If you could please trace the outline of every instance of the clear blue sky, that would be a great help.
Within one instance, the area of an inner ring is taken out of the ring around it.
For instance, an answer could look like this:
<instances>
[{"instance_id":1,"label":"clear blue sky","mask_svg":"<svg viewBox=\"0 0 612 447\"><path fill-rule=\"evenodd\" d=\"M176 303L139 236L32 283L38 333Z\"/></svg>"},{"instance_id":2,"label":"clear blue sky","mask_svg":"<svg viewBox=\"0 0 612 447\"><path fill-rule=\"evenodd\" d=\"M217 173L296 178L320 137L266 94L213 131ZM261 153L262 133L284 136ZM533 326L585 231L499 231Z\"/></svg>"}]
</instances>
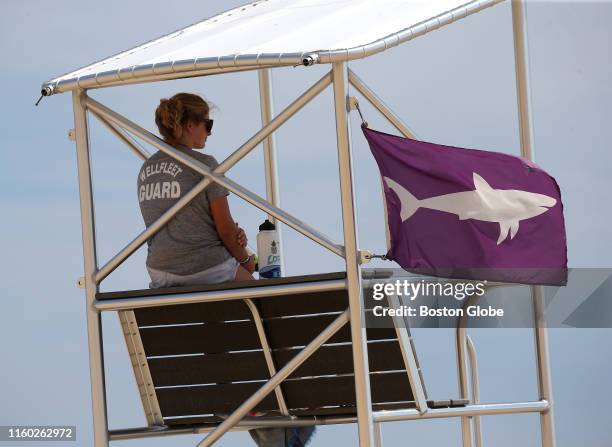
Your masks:
<instances>
[{"instance_id":1,"label":"clear blue sky","mask_svg":"<svg viewBox=\"0 0 612 447\"><path fill-rule=\"evenodd\" d=\"M44 99L38 108L34 108L41 82L240 4L236 1L122 2L30 1L4 3L0 23L0 45L4 61L0 76L4 86L1 131L0 196L2 203L1 262L3 310L0 314L0 424L76 424L80 447L92 444L91 410L84 296L75 281L83 274L75 149L66 132L73 126L70 94ZM574 267L612 267L610 180L612 125L611 2L532 2L528 6L536 161L559 181L565 206L570 265ZM511 28L509 3L504 3L368 60L352 62L351 67L412 127L421 139L438 143L519 154ZM337 167L331 92L327 91L283 127L277 136L282 206L338 241L342 240ZM559 447L611 445L612 431L605 409L612 398L609 376L612 363L610 330L554 329L550 335L558 442ZM91 95L147 128L154 131L153 112L159 100L181 90L200 93L216 105L215 131L206 149L222 160L260 127L256 73L239 74L95 91ZM92 120L92 136L99 258L103 263L143 229L134 191L140 161ZM480 358L482 401L536 400L532 338L528 330L473 331ZM116 315L103 315L110 428L142 426L145 421ZM360 247L380 253L384 250L384 225L378 173L354 117L353 136ZM456 395L452 333L431 330L415 334L431 397L446 398ZM459 445L460 433L458 420L391 423L384 426L385 445ZM289 229L283 242L288 275L342 270L342 261ZM484 417L485 444L497 446L538 446L539 430L537 415ZM324 67L282 69L273 73L275 109L280 110L324 72ZM147 287L142 249L102 284L105 291ZM263 159L258 149L232 169L228 176L264 196ZM235 197L230 198L231 210L253 242L263 214ZM311 445L356 444L356 426L322 427ZM193 446L201 436L115 442L127 446ZM363 109L373 129L393 130L366 104ZM218 445L246 445L246 434L232 433Z\"/></svg>"}]
</instances>

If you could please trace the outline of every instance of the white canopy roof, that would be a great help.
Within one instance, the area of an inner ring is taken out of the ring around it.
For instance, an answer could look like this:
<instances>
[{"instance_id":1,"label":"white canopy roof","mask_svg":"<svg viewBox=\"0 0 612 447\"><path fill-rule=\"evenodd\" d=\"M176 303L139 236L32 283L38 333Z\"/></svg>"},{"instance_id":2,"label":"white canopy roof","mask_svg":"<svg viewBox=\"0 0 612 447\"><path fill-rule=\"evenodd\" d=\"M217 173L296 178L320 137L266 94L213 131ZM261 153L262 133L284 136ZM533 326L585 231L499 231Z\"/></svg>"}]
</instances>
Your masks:
<instances>
[{"instance_id":1,"label":"white canopy roof","mask_svg":"<svg viewBox=\"0 0 612 447\"><path fill-rule=\"evenodd\" d=\"M234 71L261 67L334 62L362 58L399 44L495 4L503 0L260 0L226 12L165 36L49 81L43 84L44 95L79 88L94 88L103 86L201 75L223 71Z\"/></svg>"}]
</instances>

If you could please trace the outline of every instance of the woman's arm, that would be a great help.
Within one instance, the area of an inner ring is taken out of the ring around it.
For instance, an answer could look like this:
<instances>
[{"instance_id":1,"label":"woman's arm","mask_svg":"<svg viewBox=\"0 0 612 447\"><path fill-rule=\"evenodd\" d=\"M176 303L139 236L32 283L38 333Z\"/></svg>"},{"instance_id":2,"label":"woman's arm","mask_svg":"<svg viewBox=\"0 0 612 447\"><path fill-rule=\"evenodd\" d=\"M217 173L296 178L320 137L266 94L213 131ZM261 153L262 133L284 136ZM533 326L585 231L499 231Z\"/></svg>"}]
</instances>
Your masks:
<instances>
[{"instance_id":1,"label":"woman's arm","mask_svg":"<svg viewBox=\"0 0 612 447\"><path fill-rule=\"evenodd\" d=\"M230 253L235 258L240 262L247 258L248 254L246 249L240 244L238 236L239 228L232 218L227 199L227 196L220 196L210 201L210 207L215 226L220 237L223 243Z\"/></svg>"}]
</instances>

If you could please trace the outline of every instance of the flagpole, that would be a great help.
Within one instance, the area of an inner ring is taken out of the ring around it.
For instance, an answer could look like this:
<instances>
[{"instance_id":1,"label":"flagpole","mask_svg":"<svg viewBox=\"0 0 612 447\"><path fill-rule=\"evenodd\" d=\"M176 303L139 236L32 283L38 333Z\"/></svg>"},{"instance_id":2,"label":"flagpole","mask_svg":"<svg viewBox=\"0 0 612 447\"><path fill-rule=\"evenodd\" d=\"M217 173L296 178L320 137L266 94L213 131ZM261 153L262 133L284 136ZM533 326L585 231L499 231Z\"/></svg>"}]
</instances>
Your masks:
<instances>
[{"instance_id":1,"label":"flagpole","mask_svg":"<svg viewBox=\"0 0 612 447\"><path fill-rule=\"evenodd\" d=\"M530 94L529 77L529 61L525 2L521 0L512 0L512 12L514 47L518 109L521 152L522 156L533 161L533 123L531 117L532 106ZM548 343L548 333L545 321L543 291L542 286L532 286L531 291L533 303L534 323L534 338L538 379L539 399L549 401L549 410L540 413L542 447L556 447L549 354Z\"/></svg>"},{"instance_id":2,"label":"flagpole","mask_svg":"<svg viewBox=\"0 0 612 447\"><path fill-rule=\"evenodd\" d=\"M276 150L276 142L274 132L263 141L266 188L266 197L269 202L280 208L280 198L278 176L278 168ZM265 68L258 70L260 101L261 117L262 127L266 126L272 121L274 113L272 91L272 85L271 72L269 68ZM276 227L280 249L279 253L280 257L281 274L286 274L285 265L285 258L283 252L283 229L278 220L269 213L268 218Z\"/></svg>"},{"instance_id":3,"label":"flagpole","mask_svg":"<svg viewBox=\"0 0 612 447\"><path fill-rule=\"evenodd\" d=\"M366 330L363 309L363 299L358 241L350 135L350 127L348 101L348 70L346 62L337 62L332 64L332 72L337 143L344 241L345 249L345 260L347 279L347 288L349 300L351 334L358 424L359 442L359 447L370 447L374 445L374 430L373 423Z\"/></svg>"}]
</instances>

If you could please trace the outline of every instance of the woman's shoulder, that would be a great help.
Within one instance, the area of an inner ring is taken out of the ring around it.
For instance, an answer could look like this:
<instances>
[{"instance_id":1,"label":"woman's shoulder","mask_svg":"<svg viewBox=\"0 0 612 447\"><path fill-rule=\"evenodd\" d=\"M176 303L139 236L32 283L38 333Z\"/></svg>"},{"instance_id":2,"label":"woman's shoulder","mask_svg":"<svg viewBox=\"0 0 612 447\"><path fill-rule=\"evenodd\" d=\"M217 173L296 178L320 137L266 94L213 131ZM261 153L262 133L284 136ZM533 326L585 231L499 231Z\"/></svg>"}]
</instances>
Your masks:
<instances>
[{"instance_id":1,"label":"woman's shoulder","mask_svg":"<svg viewBox=\"0 0 612 447\"><path fill-rule=\"evenodd\" d=\"M212 168L216 167L219 163L213 155L192 150L189 154L200 161L201 161L207 165Z\"/></svg>"},{"instance_id":2,"label":"woman's shoulder","mask_svg":"<svg viewBox=\"0 0 612 447\"><path fill-rule=\"evenodd\" d=\"M169 156L163 152L159 150L152 154L146 159L143 162L142 166L149 164L154 163L164 158Z\"/></svg>"},{"instance_id":3,"label":"woman's shoulder","mask_svg":"<svg viewBox=\"0 0 612 447\"><path fill-rule=\"evenodd\" d=\"M141 171L151 165L155 164L159 162L164 162L170 161L175 163L180 166L184 166L181 162L175 159L162 151L157 151L142 163L141 167ZM207 165L209 168L213 169L219 164L214 156L196 151L192 150L186 154L200 161Z\"/></svg>"}]
</instances>

